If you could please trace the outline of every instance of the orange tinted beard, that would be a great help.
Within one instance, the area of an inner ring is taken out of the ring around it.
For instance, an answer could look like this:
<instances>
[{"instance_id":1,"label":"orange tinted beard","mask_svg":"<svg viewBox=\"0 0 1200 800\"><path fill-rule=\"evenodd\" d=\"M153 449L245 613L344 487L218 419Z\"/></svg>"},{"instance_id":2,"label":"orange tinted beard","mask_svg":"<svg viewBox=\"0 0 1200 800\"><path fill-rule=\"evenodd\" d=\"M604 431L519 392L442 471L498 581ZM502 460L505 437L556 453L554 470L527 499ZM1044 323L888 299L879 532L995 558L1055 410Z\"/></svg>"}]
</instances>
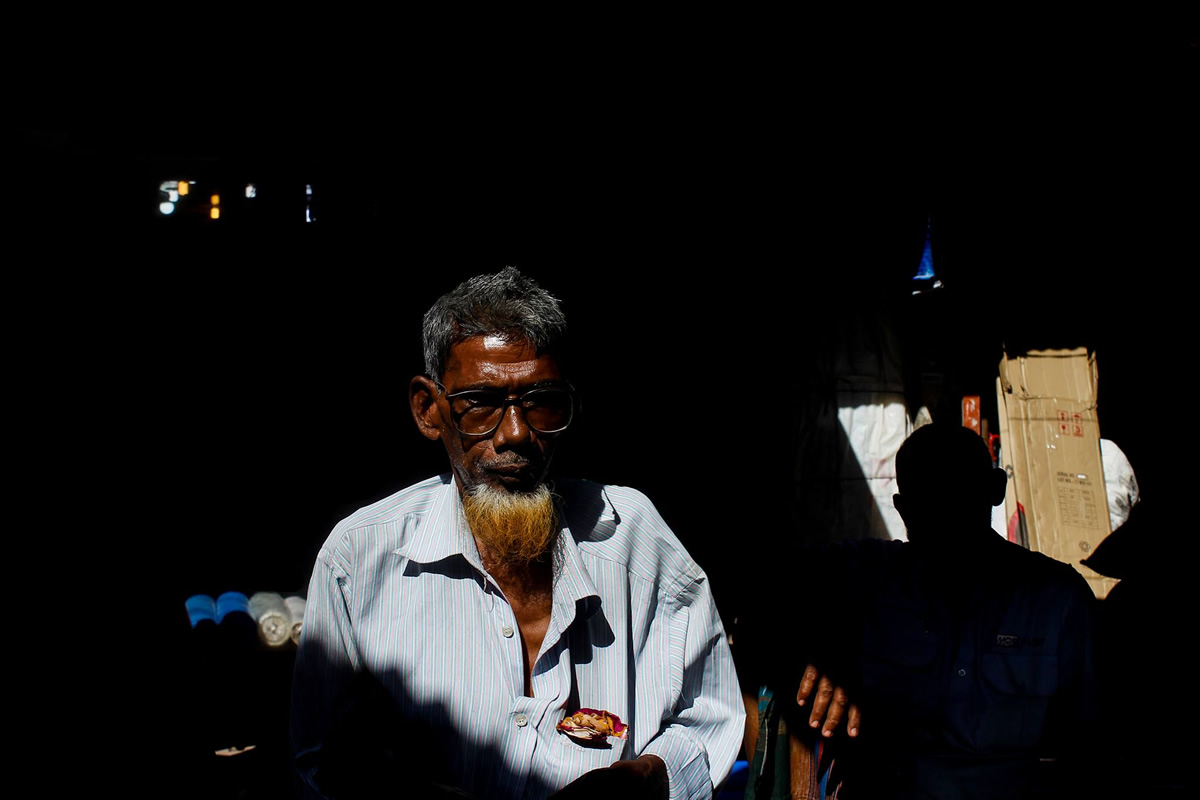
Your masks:
<instances>
[{"instance_id":1,"label":"orange tinted beard","mask_svg":"<svg viewBox=\"0 0 1200 800\"><path fill-rule=\"evenodd\" d=\"M511 566L527 564L547 554L554 545L558 528L553 496L544 483L529 493L501 491L483 483L472 488L463 498L463 507L466 520L474 536L488 548L490 556L500 563Z\"/></svg>"}]
</instances>

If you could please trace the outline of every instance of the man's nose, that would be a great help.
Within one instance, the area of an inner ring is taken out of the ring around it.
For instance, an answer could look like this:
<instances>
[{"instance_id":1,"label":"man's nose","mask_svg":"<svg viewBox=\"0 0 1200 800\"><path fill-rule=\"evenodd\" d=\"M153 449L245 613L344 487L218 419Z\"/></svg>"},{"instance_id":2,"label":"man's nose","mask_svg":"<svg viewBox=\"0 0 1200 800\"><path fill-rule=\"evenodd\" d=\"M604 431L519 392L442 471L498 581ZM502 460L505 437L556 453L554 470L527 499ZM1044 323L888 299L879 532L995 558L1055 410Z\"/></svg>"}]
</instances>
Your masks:
<instances>
[{"instance_id":1,"label":"man's nose","mask_svg":"<svg viewBox=\"0 0 1200 800\"><path fill-rule=\"evenodd\" d=\"M505 408L500 423L493 436L495 449L499 450L520 447L528 444L532 439L532 430L525 419L522 411L515 403Z\"/></svg>"}]
</instances>

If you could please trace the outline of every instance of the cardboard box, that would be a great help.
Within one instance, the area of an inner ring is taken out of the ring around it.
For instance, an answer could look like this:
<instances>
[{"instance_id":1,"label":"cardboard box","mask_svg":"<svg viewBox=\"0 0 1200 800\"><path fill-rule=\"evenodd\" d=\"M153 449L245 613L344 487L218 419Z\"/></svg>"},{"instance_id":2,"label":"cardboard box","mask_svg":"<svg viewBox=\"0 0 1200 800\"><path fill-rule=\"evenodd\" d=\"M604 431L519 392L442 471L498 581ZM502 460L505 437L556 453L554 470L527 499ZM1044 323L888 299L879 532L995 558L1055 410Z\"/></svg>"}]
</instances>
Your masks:
<instances>
[{"instance_id":1,"label":"cardboard box","mask_svg":"<svg viewBox=\"0 0 1200 800\"><path fill-rule=\"evenodd\" d=\"M1000 418L1002 463L1009 475L1006 509L1011 539L1075 567L1088 581L1097 596L1103 598L1117 581L1101 575L1081 564L1111 531L1099 441L1100 435L1096 412L1097 372L1095 355L1082 349L1034 351L1014 356L1005 353L1000 363L997 385L998 414Z\"/></svg>"}]
</instances>

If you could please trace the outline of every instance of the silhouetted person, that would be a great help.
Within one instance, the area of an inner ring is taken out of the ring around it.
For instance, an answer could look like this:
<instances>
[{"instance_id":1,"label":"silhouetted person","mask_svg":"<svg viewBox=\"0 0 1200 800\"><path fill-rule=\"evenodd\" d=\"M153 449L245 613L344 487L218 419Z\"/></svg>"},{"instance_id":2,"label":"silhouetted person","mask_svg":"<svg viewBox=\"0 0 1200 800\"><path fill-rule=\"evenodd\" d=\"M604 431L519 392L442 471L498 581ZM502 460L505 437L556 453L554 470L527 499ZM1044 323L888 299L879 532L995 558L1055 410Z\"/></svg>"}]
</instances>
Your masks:
<instances>
[{"instance_id":1,"label":"silhouetted person","mask_svg":"<svg viewBox=\"0 0 1200 800\"><path fill-rule=\"evenodd\" d=\"M994 468L982 438L959 426L928 425L912 433L895 458L899 492L893 500L908 530L909 542L865 540L799 552L788 588L795 600L776 599L786 609L770 636L779 648L760 648L758 668L772 681L786 675L784 664L811 657L841 673L862 710L862 728L857 741L836 740L831 788L844 781L838 798L937 798L1015 798L1043 788L1054 797L1072 796L1083 775L1061 769L1077 763L1083 723L1094 718L1091 629L1094 598L1084 579L1070 566L1007 541L990 528L990 508L1005 498L1006 474ZM788 727L793 736L808 727L794 716ZM806 640L792 646L785 637Z\"/></svg>"},{"instance_id":2,"label":"silhouetted person","mask_svg":"<svg viewBox=\"0 0 1200 800\"><path fill-rule=\"evenodd\" d=\"M872 723L864 732L862 769L847 773L848 788L859 783L866 791L854 796L915 798L1020 797L1037 785L1058 784L1058 797L1083 776L1039 773L1039 757L1058 757L1077 762L1082 723L1094 716L1091 638L1093 596L1082 577L1070 566L1006 541L990 528L990 509L1005 499L1006 474L994 468L981 438L960 426L930 425L913 432L895 458L899 491L893 502L904 520L910 543L869 543L857 548L863 623L859 664L864 712Z\"/></svg>"}]
</instances>

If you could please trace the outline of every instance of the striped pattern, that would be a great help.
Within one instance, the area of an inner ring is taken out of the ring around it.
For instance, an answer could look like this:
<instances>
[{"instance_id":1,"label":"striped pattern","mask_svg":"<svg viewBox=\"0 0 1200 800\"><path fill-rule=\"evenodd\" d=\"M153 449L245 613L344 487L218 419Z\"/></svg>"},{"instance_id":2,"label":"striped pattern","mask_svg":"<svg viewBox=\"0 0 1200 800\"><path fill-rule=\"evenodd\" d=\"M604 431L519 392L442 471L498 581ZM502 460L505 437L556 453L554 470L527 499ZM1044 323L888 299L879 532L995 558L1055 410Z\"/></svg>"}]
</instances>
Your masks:
<instances>
[{"instance_id":1,"label":"striped pattern","mask_svg":"<svg viewBox=\"0 0 1200 800\"><path fill-rule=\"evenodd\" d=\"M427 722L459 785L478 798L542 798L588 771L643 754L658 754L668 766L672 798L708 798L729 772L742 742L744 712L732 661L707 580L645 496L635 490L576 481L558 481L565 531L559 539L551 620L532 677L533 697L523 696L522 645L510 607L483 570L449 475L424 481L360 511L337 526L320 551L310 585L293 695L293 743L302 771L319 757L323 736L336 719L349 677L364 668L386 687L405 719ZM579 707L607 709L629 724L628 738L609 749L584 747L556 731L557 722Z\"/></svg>"}]
</instances>

